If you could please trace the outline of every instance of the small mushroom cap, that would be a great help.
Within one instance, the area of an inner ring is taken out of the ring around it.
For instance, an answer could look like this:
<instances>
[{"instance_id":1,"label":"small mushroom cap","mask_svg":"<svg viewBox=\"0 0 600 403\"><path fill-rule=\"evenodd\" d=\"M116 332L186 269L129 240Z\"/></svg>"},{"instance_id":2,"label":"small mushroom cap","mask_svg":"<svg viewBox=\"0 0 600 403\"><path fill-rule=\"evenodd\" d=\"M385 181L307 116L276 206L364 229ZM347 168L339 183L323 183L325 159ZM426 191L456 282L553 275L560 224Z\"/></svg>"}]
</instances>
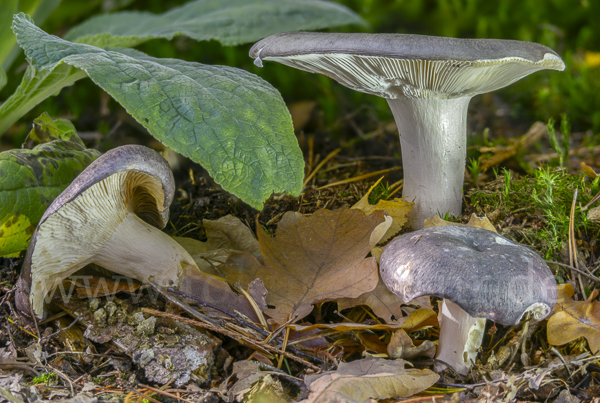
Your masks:
<instances>
[{"instance_id":1,"label":"small mushroom cap","mask_svg":"<svg viewBox=\"0 0 600 403\"><path fill-rule=\"evenodd\" d=\"M538 321L549 315L557 299L557 285L553 274L540 256L528 248L513 242L491 231L478 228L457 226L442 226L415 231L396 238L385 247L380 260L380 271L383 281L390 290L407 302L420 296L428 295L447 299L453 302L473 317L484 318L506 325L518 324L526 312L531 311Z\"/></svg>"},{"instance_id":2,"label":"small mushroom cap","mask_svg":"<svg viewBox=\"0 0 600 403\"><path fill-rule=\"evenodd\" d=\"M292 32L273 35L259 41L250 49L250 56L254 58L257 65L262 65L262 60L272 60L307 71L324 74L353 89L391 99L402 96L452 98L475 95L501 88L533 72L543 69L564 70L565 66L558 54L546 46L535 43L511 40L487 39L468 39L400 34L324 33L307 32Z\"/></svg>"},{"instance_id":3,"label":"small mushroom cap","mask_svg":"<svg viewBox=\"0 0 600 403\"><path fill-rule=\"evenodd\" d=\"M125 208L147 223L162 229L168 221L170 205L174 197L175 184L172 172L167 162L155 151L146 147L137 145L126 145L108 151L93 162L55 199L44 213L33 234L25 257L16 289L16 304L20 312L27 316L31 308L30 299L34 298L37 306L33 307L36 314L40 315L39 306L44 295L32 296L32 284L39 288L41 279L33 280L32 272L38 269L31 266L50 266L52 274L55 270L64 271L65 275L57 275L54 281L67 276L91 261L90 257L94 250L102 248L104 242L108 242L110 233L117 224L109 222L123 216L126 212L117 213L114 208ZM111 184L105 184L100 190L97 185L108 178L134 172L129 178L125 176ZM42 248L36 248L41 232L46 237ZM50 238L63 239L53 246L49 246ZM127 183L127 189L115 186L118 182ZM77 248L82 246L85 250L79 257ZM62 208L72 205L72 209L67 212ZM79 195L88 200L81 203ZM66 254L61 254L60 248L67 250ZM43 229L49 221L49 229ZM48 277L47 284L53 283Z\"/></svg>"}]
</instances>

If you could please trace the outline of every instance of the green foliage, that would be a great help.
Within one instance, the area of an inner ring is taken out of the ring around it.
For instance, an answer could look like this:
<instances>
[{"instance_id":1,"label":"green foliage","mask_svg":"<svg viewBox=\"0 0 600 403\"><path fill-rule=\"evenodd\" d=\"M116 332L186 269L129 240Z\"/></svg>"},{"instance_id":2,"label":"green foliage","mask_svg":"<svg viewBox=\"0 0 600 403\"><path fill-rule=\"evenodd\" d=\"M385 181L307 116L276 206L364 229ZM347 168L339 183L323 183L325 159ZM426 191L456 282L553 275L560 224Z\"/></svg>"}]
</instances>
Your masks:
<instances>
[{"instance_id":1,"label":"green foliage","mask_svg":"<svg viewBox=\"0 0 600 403\"><path fill-rule=\"evenodd\" d=\"M380 181L370 193L368 199L369 204L373 205L377 204L381 200L386 200L392 192L394 190L390 186L388 182L384 182Z\"/></svg>"},{"instance_id":2,"label":"green foliage","mask_svg":"<svg viewBox=\"0 0 600 403\"><path fill-rule=\"evenodd\" d=\"M56 380L57 376L57 374L53 372L49 372L51 373L43 373L38 376L34 377L30 383L31 385L44 384L48 384L52 381Z\"/></svg>"},{"instance_id":3,"label":"green foliage","mask_svg":"<svg viewBox=\"0 0 600 403\"><path fill-rule=\"evenodd\" d=\"M598 229L598 225L587 219L586 212L580 210L598 192L600 178L591 181L582 175L578 176L571 175L564 170L547 167L536 170L532 174L518 178L511 178L510 171L504 170L501 176L496 179L504 186L492 184L485 189L474 189L470 194L471 203L479 213L499 209L505 216L518 215L526 217L528 221L541 221L541 228L535 232L534 239L530 240L533 246L546 253L546 259L559 257L568 238L568 230L572 200L576 188L579 194L575 211L575 229L580 234L594 234Z\"/></svg>"},{"instance_id":4,"label":"green foliage","mask_svg":"<svg viewBox=\"0 0 600 403\"><path fill-rule=\"evenodd\" d=\"M362 22L359 16L343 6L319 0L262 0L246 1L236 0L204 1L196 0L159 15L143 12L127 12L99 16L75 28L68 36L80 42L92 43L112 50L74 43L47 34L36 27L31 19L22 13L15 15L13 28L31 63L15 93L0 108L0 135L32 108L48 97L87 75L120 103L161 142L204 166L225 189L237 195L254 207L261 208L264 200L273 192L299 193L302 185L303 159L294 134L289 113L278 91L258 77L238 69L150 57L140 52L115 47L137 45L155 38L170 39L181 34L199 40L216 39L227 45L243 43L285 30L312 29L335 25ZM58 0L47 0L44 4L57 3ZM13 12L0 15L4 19Z\"/></svg>"},{"instance_id":5,"label":"green foliage","mask_svg":"<svg viewBox=\"0 0 600 403\"><path fill-rule=\"evenodd\" d=\"M468 168L475 186L477 186L479 174L481 174L480 165L480 161L476 158L471 158L467 167Z\"/></svg>"},{"instance_id":6,"label":"green foliage","mask_svg":"<svg viewBox=\"0 0 600 403\"><path fill-rule=\"evenodd\" d=\"M80 172L99 156L99 152L86 148L78 137L72 124L68 121L60 119L54 121L45 113L34 121L34 127L28 137L26 144L33 148L7 151L0 153L0 256L12 256L27 248L31 235L47 207L71 182Z\"/></svg>"},{"instance_id":7,"label":"green foliage","mask_svg":"<svg viewBox=\"0 0 600 403\"><path fill-rule=\"evenodd\" d=\"M550 118L547 125L547 129L549 137L550 144L552 148L556 151L559 157L559 167L567 167L570 145L570 124L567 115L563 114L561 117L561 134L562 134L560 143L556 136L556 133L554 127L554 119Z\"/></svg>"},{"instance_id":8,"label":"green foliage","mask_svg":"<svg viewBox=\"0 0 600 403\"><path fill-rule=\"evenodd\" d=\"M197 0L188 2L183 6L174 8L162 14L155 14L146 12L128 11L97 16L90 19L69 31L65 37L69 41L88 44L100 47L132 47L155 38L171 39L179 35L184 35L199 41L214 39L225 45L236 45L256 41L274 33L301 30L311 30L364 22L359 16L343 6L318 0Z\"/></svg>"},{"instance_id":9,"label":"green foliage","mask_svg":"<svg viewBox=\"0 0 600 403\"><path fill-rule=\"evenodd\" d=\"M212 66L172 59L156 59L134 50L107 51L88 45L72 43L47 34L33 25L22 13L15 17L14 28L20 44L36 69L51 70L62 62L82 70L117 101L155 137L172 149L203 165L214 178L226 190L237 195L254 207L261 208L263 202L273 191L297 194L301 191L304 162L294 134L290 115L278 92L262 79L243 70L222 66Z\"/></svg>"}]
</instances>

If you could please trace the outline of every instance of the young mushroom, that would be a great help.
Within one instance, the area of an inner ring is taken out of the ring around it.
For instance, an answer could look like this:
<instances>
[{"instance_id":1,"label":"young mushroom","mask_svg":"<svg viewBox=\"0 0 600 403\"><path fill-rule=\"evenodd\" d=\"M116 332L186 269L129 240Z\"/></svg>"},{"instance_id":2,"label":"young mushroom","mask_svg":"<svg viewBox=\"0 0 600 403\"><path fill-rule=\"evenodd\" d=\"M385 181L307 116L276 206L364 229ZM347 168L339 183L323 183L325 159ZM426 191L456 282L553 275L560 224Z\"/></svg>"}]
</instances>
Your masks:
<instances>
[{"instance_id":1,"label":"young mushroom","mask_svg":"<svg viewBox=\"0 0 600 403\"><path fill-rule=\"evenodd\" d=\"M466 374L474 362L483 338L486 318L504 325L517 325L527 312L534 321L542 320L550 313L557 299L557 285L553 274L543 260L534 252L491 231L473 227L451 226L442 226L419 230L397 237L385 247L380 260L380 271L383 281L390 290L407 302L423 295L444 298L441 314L441 327L437 359L453 368L461 374Z\"/></svg>"},{"instance_id":2,"label":"young mushroom","mask_svg":"<svg viewBox=\"0 0 600 403\"><path fill-rule=\"evenodd\" d=\"M143 281L151 280L161 286L177 286L183 273L183 264L194 266L194 260L180 245L159 229L166 225L175 188L173 175L166 161L157 152L142 146L130 145L116 148L107 152L90 165L58 196L45 212L32 236L25 258L16 290L16 304L20 313L31 318L32 314L39 318L43 317L46 296L64 279L86 265L94 263L111 271Z\"/></svg>"},{"instance_id":3,"label":"young mushroom","mask_svg":"<svg viewBox=\"0 0 600 403\"><path fill-rule=\"evenodd\" d=\"M262 60L273 60L305 71L324 74L350 88L387 99L397 125L400 138L404 173L403 196L416 201L409 223L415 229L423 228L423 219L439 214L461 215L462 195L466 154L466 120L468 103L473 96L502 88L536 71L544 69L564 70L564 62L554 51L540 44L510 40L484 39L467 39L397 34L359 34L292 32L272 35L256 43L249 52L256 65L262 66Z\"/></svg>"}]
</instances>

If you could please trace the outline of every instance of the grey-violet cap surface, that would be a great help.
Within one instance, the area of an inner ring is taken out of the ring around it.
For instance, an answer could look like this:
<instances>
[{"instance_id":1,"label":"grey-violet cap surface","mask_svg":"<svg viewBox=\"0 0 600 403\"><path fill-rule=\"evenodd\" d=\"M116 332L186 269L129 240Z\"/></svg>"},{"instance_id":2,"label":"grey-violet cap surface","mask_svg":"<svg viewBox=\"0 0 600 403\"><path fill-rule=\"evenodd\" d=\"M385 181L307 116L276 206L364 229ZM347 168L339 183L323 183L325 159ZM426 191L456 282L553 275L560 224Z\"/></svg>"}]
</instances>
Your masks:
<instances>
[{"instance_id":1,"label":"grey-violet cap surface","mask_svg":"<svg viewBox=\"0 0 600 403\"><path fill-rule=\"evenodd\" d=\"M310 32L292 32L273 35L259 41L250 49L250 54L260 66L262 60L272 60L311 72L324 74L353 89L392 99L402 96L427 97L435 96L445 98L469 96L492 91L505 86L535 71L543 69L564 70L564 63L556 52L542 44L512 40L490 39L467 39L405 34L321 33Z\"/></svg>"},{"instance_id":2,"label":"grey-violet cap surface","mask_svg":"<svg viewBox=\"0 0 600 403\"><path fill-rule=\"evenodd\" d=\"M420 230L403 235L390 242L384 250L380 260L380 270L382 278L387 287L406 302L423 295L434 296L449 299L473 317L486 318L505 325L516 325L528 310L534 310L535 320L540 320L549 314L557 299L557 285L553 274L540 256L527 247L517 244L494 232L478 228L458 226L443 226Z\"/></svg>"}]
</instances>

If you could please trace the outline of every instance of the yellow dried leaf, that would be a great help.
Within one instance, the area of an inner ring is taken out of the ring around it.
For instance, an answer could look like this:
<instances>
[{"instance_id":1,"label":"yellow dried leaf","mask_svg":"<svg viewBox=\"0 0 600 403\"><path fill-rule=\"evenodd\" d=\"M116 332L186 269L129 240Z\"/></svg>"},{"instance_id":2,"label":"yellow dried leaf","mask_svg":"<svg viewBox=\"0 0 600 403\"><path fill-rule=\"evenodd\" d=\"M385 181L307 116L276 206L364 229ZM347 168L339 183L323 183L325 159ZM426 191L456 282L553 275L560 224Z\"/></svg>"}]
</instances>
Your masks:
<instances>
[{"instance_id":1,"label":"yellow dried leaf","mask_svg":"<svg viewBox=\"0 0 600 403\"><path fill-rule=\"evenodd\" d=\"M586 301L573 301L571 298L575 292L571 284L559 285L558 300L553 310L553 314L548 321L547 328L548 342L553 345L562 345L570 342L580 337L584 337L588 342L590 349L593 354L597 353L600 349L600 302L592 300L598 295L598 290L594 290L590 296Z\"/></svg>"},{"instance_id":2,"label":"yellow dried leaf","mask_svg":"<svg viewBox=\"0 0 600 403\"><path fill-rule=\"evenodd\" d=\"M369 204L368 199L371 192L379 183L384 178L380 178L369 190L352 208L363 211L368 215L376 211L383 211L392 218L392 224L383 236L380 242L385 242L395 235L401 230L403 225L407 222L407 218L415 203L405 201L397 198L393 200L381 200L375 205Z\"/></svg>"}]
</instances>

